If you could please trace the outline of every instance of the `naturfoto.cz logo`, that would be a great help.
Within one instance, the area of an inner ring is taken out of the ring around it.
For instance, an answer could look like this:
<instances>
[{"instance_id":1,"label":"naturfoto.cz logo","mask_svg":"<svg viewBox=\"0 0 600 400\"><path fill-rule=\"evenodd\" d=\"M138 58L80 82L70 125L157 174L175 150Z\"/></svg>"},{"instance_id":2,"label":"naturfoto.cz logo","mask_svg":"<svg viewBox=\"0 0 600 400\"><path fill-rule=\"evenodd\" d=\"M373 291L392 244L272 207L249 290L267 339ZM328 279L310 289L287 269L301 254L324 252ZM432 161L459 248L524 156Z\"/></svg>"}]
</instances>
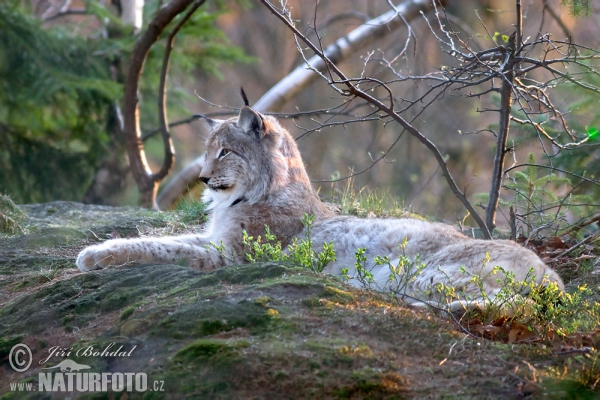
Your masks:
<instances>
[{"instance_id":1,"label":"naturfoto.cz logo","mask_svg":"<svg viewBox=\"0 0 600 400\"><path fill-rule=\"evenodd\" d=\"M37 388L32 382L22 383L14 382L10 384L11 391L40 392L130 392L163 391L164 381L153 381L149 388L147 373L123 372L88 372L92 367L67 358L53 365L41 369L50 371L39 372ZM123 350L123 346L115 348L116 344L112 343L102 349L96 349L90 346L75 351L71 348L61 348L57 346L49 348L49 355L38 363L43 365L53 357L63 357L72 355L94 357L129 357L136 346L128 351ZM9 362L13 370L21 373L26 371L31 367L33 359L31 349L26 344L16 344L11 350L9 356Z\"/></svg>"}]
</instances>

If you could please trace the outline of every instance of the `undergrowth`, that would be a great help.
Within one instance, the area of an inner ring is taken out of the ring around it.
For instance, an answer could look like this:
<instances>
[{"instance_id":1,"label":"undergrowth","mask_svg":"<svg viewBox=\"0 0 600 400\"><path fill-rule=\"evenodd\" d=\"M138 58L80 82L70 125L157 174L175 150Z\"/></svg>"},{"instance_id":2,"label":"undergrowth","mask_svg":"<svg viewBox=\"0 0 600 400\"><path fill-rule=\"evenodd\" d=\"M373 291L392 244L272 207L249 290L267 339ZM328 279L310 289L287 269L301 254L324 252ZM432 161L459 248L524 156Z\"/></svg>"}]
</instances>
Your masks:
<instances>
[{"instance_id":1,"label":"undergrowth","mask_svg":"<svg viewBox=\"0 0 600 400\"><path fill-rule=\"evenodd\" d=\"M24 214L15 204L9 196L0 194L0 238L14 235L23 234L25 233L25 229L23 223Z\"/></svg>"},{"instance_id":2,"label":"undergrowth","mask_svg":"<svg viewBox=\"0 0 600 400\"><path fill-rule=\"evenodd\" d=\"M539 172L535 155L530 152L527 164L523 171L514 171L511 177L503 184L503 188L512 194L509 198L499 200L499 204L510 211L511 236L515 238L520 235L526 238L537 238L551 236L561 236L567 232L574 234L581 239L586 230L573 230L568 218L578 218L581 224L585 224L587 219L591 219L598 213L598 207L590 196L586 194L577 194L574 190L578 187L572 183L570 178L558 175L551 171L545 174ZM486 204L489 197L487 193L476 194L480 206Z\"/></svg>"},{"instance_id":3,"label":"undergrowth","mask_svg":"<svg viewBox=\"0 0 600 400\"><path fill-rule=\"evenodd\" d=\"M244 258L249 262L270 261L276 261L289 262L303 267L314 272L322 272L328 264L336 260L333 246L333 242L323 243L321 252L315 251L311 238L310 233L314 217L305 214L302 221L305 227L306 236L299 241L296 237L288 247L286 252L282 251L281 242L277 241L275 236L271 234L269 227L265 227L266 232L264 239L259 236L254 238L243 231Z\"/></svg>"},{"instance_id":4,"label":"undergrowth","mask_svg":"<svg viewBox=\"0 0 600 400\"><path fill-rule=\"evenodd\" d=\"M465 331L475 337L512 344L523 343L538 343L559 352L565 349L585 349L584 353L578 354L559 374L557 369L550 369L545 376L550 379L567 379L590 390L596 390L600 377L600 362L597 349L600 343L600 304L589 300L591 291L585 284L563 293L555 283L545 280L538 285L532 269L523 281L516 280L514 274L497 267L491 269L490 278L477 273L471 273L470 282L477 287L477 294L469 294L450 282L433 284L425 292L413 292L410 287L425 267L419 256L409 257L404 253L409 241L400 244L400 255L393 261L387 256L379 256L369 259L366 248L356 249L354 269L342 268L342 281L358 281L364 288L386 293L393 299L400 300L407 297L422 301L447 314ZM251 262L277 261L294 263L314 272L322 272L329 263L335 261L335 250L332 242L322 244L322 250L317 252L309 234L314 218L304 215L303 222L305 226L305 237L295 241L284 250L267 226L265 236L255 238L243 232L244 254L245 260ZM502 288L495 296L488 295L484 288L484 279L495 278ZM460 319L446 311L448 305L457 301L464 305L464 313ZM389 275L384 285L374 279L374 268L384 269ZM482 272L490 261L489 256L482 260ZM469 274L465 268L460 268L462 273Z\"/></svg>"}]
</instances>

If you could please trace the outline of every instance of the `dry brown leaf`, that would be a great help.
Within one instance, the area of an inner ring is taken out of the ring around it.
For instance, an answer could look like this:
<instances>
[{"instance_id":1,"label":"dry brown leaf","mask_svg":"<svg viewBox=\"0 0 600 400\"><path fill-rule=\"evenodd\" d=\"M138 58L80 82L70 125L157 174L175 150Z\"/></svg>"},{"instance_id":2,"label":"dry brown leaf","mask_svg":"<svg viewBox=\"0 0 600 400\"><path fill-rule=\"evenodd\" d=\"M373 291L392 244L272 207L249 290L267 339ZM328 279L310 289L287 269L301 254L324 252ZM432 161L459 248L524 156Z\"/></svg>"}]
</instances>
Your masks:
<instances>
[{"instance_id":1,"label":"dry brown leaf","mask_svg":"<svg viewBox=\"0 0 600 400\"><path fill-rule=\"evenodd\" d=\"M568 247L560 237L554 236L556 237L551 237L546 239L544 244L549 248L556 249L565 249Z\"/></svg>"},{"instance_id":2,"label":"dry brown leaf","mask_svg":"<svg viewBox=\"0 0 600 400\"><path fill-rule=\"evenodd\" d=\"M510 325L508 336L508 344L514 343L518 341L522 341L533 337L536 335L531 331L529 330L527 325L522 324L515 321L512 321Z\"/></svg>"}]
</instances>

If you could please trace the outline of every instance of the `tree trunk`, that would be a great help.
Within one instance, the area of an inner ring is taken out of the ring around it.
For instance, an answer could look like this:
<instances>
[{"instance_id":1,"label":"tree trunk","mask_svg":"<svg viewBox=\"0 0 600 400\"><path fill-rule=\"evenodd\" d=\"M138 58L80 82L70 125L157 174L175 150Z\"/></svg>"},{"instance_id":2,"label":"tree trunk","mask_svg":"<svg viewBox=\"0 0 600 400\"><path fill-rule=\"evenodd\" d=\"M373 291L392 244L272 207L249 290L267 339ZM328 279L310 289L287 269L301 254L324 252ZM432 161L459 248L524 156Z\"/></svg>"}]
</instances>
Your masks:
<instances>
[{"instance_id":1,"label":"tree trunk","mask_svg":"<svg viewBox=\"0 0 600 400\"><path fill-rule=\"evenodd\" d=\"M148 164L141 137L139 118L138 92L139 82L145 61L149 51L159 38L164 29L177 15L185 10L195 0L174 0L159 9L154 18L136 42L130 59L128 71L124 87L124 132L131 171L140 193L139 203L144 207L156 207L156 193L161 180L162 170L159 175L153 174ZM204 0L196 1L196 8L203 4ZM168 171L170 165L165 169ZM166 149L167 154L170 149ZM171 166L173 160L171 156Z\"/></svg>"},{"instance_id":2,"label":"tree trunk","mask_svg":"<svg viewBox=\"0 0 600 400\"><path fill-rule=\"evenodd\" d=\"M491 233L495 227L495 223L504 166L507 150L507 145L510 123L510 117L512 102L512 89L514 80L515 58L515 53L517 46L516 42L517 32L515 32L510 36L506 50L506 64L503 70L504 76L502 79L501 93L499 130L497 134L497 141L493 167L492 178L488 202L486 209L486 226Z\"/></svg>"}]
</instances>

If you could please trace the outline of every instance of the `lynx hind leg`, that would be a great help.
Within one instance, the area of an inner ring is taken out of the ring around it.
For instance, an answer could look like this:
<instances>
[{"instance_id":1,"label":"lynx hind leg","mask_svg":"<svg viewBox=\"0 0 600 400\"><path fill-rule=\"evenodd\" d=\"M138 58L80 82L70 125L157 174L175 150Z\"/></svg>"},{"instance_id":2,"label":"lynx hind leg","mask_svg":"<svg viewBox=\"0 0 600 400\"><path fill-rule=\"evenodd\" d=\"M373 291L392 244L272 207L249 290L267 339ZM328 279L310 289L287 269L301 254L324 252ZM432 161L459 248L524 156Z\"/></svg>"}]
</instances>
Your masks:
<instances>
[{"instance_id":1,"label":"lynx hind leg","mask_svg":"<svg viewBox=\"0 0 600 400\"><path fill-rule=\"evenodd\" d=\"M456 300L448 304L446 308L451 314L460 316L471 313L475 313L479 314L489 321L493 321L501 317L512 318L516 316L531 315L534 313L534 302L530 299L521 295L514 295L505 299L499 300L494 297L484 299L482 298L467 300Z\"/></svg>"},{"instance_id":2,"label":"lynx hind leg","mask_svg":"<svg viewBox=\"0 0 600 400\"><path fill-rule=\"evenodd\" d=\"M494 321L501 317L512 318L518 315L532 315L534 305L531 299L519 295L515 295L497 302L494 297L483 299L484 298L463 299L455 300L444 304L433 301L408 301L410 305L420 308L428 308L432 307L443 310L458 318L471 314L472 315L477 314L484 317L486 321Z\"/></svg>"},{"instance_id":3,"label":"lynx hind leg","mask_svg":"<svg viewBox=\"0 0 600 400\"><path fill-rule=\"evenodd\" d=\"M417 275L401 276L395 278L394 282L404 279L409 279L397 295L413 306L426 308L430 306L444 310L458 316L476 312L484 316L488 320L494 320L502 316L510 318L516 315L529 315L533 313L534 302L527 297L530 288L526 285L506 286L503 273L499 271L492 273L493 267L488 266L479 270L460 269L460 263L436 268L428 266ZM551 270L536 257L538 265L533 270L546 272L545 276L535 276L535 283L546 286L551 283L556 283L559 289L563 290L562 281L555 272ZM386 271L385 280L381 270L379 275L374 273L376 280L383 282L389 278L389 271ZM519 278L532 280L534 277L522 271ZM475 274L479 276L478 284L473 278Z\"/></svg>"}]
</instances>

